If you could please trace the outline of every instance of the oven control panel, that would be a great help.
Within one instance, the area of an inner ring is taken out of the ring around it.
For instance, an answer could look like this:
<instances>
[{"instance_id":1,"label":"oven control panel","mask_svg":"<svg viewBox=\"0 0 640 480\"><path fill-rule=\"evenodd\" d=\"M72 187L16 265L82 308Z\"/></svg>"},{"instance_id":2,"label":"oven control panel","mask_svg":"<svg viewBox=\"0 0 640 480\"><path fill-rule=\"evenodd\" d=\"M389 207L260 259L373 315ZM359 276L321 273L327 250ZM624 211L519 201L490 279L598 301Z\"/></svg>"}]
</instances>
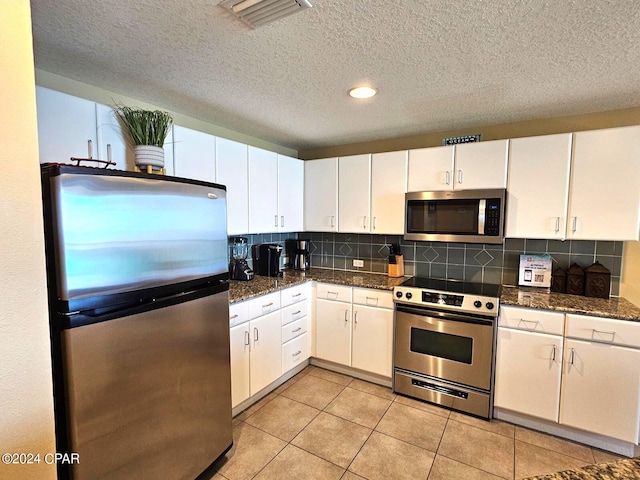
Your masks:
<instances>
[{"instance_id":1,"label":"oven control panel","mask_svg":"<svg viewBox=\"0 0 640 480\"><path fill-rule=\"evenodd\" d=\"M448 310L496 316L499 302L498 298L479 295L467 294L459 294L421 289L416 287L406 287L400 286L394 288L395 302L416 305L429 306L448 309Z\"/></svg>"}]
</instances>

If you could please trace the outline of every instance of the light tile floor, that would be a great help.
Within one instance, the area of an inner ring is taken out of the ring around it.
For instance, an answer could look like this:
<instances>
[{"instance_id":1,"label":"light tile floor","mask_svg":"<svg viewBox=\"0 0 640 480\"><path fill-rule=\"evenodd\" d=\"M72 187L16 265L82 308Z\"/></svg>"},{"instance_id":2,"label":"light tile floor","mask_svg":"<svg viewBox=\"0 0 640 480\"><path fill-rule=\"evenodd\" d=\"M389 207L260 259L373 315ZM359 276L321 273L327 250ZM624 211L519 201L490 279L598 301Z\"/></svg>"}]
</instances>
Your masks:
<instances>
[{"instance_id":1,"label":"light tile floor","mask_svg":"<svg viewBox=\"0 0 640 480\"><path fill-rule=\"evenodd\" d=\"M496 420L488 422L394 394L389 389L310 365L304 370L234 419L234 447L218 464L214 480L318 479L371 480L385 479L476 480L520 479L595 463L616 460L619 456Z\"/></svg>"}]
</instances>

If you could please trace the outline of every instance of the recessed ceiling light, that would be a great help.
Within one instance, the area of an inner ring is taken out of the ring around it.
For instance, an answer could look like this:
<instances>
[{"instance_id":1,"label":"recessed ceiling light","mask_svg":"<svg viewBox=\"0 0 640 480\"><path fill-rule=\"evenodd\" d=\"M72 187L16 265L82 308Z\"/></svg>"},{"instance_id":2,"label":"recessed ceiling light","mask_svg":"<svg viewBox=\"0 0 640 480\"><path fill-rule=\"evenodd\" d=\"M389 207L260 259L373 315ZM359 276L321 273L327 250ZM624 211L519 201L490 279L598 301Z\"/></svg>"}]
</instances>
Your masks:
<instances>
[{"instance_id":1,"label":"recessed ceiling light","mask_svg":"<svg viewBox=\"0 0 640 480\"><path fill-rule=\"evenodd\" d=\"M365 86L356 87L352 88L348 91L348 95L354 98L359 99L364 99L374 97L377 93L377 89L371 87Z\"/></svg>"}]
</instances>

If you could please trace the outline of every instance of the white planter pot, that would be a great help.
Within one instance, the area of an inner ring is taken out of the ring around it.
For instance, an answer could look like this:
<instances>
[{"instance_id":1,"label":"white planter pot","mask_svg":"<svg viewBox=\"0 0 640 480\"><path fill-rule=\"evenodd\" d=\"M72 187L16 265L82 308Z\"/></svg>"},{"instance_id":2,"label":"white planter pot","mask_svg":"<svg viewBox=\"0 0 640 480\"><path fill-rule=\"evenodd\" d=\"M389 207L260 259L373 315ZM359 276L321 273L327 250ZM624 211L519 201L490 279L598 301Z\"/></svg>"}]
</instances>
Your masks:
<instances>
[{"instance_id":1,"label":"white planter pot","mask_svg":"<svg viewBox=\"0 0 640 480\"><path fill-rule=\"evenodd\" d=\"M151 166L153 170L162 170L164 167L164 149L160 147L145 145L139 145L134 147L135 161L136 164L140 170L146 170L147 166Z\"/></svg>"}]
</instances>

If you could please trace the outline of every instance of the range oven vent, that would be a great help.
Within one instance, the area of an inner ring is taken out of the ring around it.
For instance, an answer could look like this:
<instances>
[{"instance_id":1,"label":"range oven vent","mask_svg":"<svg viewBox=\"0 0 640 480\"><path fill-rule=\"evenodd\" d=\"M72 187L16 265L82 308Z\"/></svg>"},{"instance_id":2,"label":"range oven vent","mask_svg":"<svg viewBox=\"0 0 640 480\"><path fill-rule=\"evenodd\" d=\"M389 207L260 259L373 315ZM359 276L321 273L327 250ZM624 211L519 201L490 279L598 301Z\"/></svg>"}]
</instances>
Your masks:
<instances>
[{"instance_id":1,"label":"range oven vent","mask_svg":"<svg viewBox=\"0 0 640 480\"><path fill-rule=\"evenodd\" d=\"M224 0L219 5L229 10L253 28L261 26L301 11L313 6L306 0Z\"/></svg>"}]
</instances>

